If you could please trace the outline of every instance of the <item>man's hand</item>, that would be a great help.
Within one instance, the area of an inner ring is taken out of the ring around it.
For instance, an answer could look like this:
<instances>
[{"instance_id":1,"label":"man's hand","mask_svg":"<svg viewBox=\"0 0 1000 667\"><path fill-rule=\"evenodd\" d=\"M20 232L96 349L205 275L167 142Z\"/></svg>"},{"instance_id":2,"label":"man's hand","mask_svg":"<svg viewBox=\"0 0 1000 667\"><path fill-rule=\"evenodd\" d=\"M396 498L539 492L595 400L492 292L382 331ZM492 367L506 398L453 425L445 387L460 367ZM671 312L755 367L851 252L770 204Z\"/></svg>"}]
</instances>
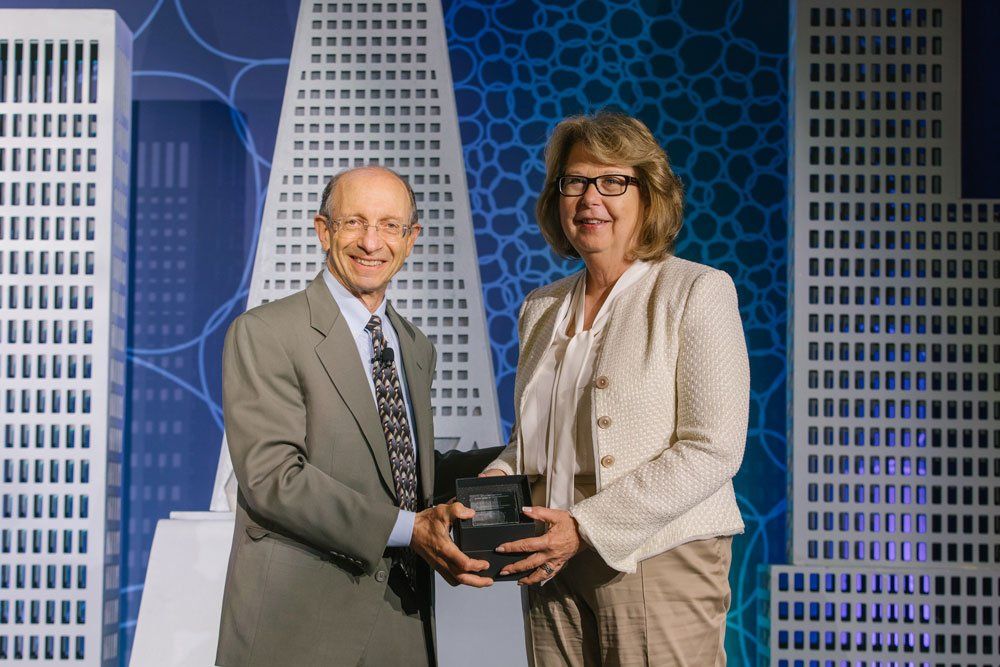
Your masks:
<instances>
[{"instance_id":1,"label":"man's hand","mask_svg":"<svg viewBox=\"0 0 1000 667\"><path fill-rule=\"evenodd\" d=\"M493 585L492 579L472 574L489 568L488 561L470 559L460 550L451 538L449 531L452 523L459 520L473 518L475 511L459 503L453 503L436 505L416 514L410 545L414 552L422 558L452 586L462 584L481 588Z\"/></svg>"},{"instance_id":2,"label":"man's hand","mask_svg":"<svg viewBox=\"0 0 1000 667\"><path fill-rule=\"evenodd\" d=\"M477 477L483 477L504 476L507 474L503 471L495 468L490 468L492 469L487 469L480 473Z\"/></svg>"},{"instance_id":3,"label":"man's hand","mask_svg":"<svg viewBox=\"0 0 1000 667\"><path fill-rule=\"evenodd\" d=\"M586 544L580 536L576 520L568 511L541 507L526 507L522 510L531 518L546 522L548 531L540 537L529 538L503 544L498 547L497 551L503 553L532 553L528 557L507 566L500 572L501 576L531 570L536 570L518 582L521 586L539 583L551 578L563 568L568 560L585 548Z\"/></svg>"}]
</instances>

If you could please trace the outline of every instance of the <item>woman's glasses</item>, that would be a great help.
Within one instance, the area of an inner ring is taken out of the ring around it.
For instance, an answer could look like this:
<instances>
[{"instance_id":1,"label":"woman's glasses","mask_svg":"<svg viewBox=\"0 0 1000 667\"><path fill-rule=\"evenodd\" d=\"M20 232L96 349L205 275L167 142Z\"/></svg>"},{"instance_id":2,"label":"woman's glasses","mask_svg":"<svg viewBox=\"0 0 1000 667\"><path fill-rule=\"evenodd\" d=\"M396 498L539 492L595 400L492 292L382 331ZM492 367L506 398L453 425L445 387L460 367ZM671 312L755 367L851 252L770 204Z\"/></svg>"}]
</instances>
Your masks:
<instances>
[{"instance_id":1,"label":"woman's glasses","mask_svg":"<svg viewBox=\"0 0 1000 667\"><path fill-rule=\"evenodd\" d=\"M607 174L591 178L569 175L558 177L558 186L560 194L567 197L582 196L590 185L593 183L598 193L604 196L620 196L626 192L629 184L640 185L639 180L633 176L614 174Z\"/></svg>"}]
</instances>

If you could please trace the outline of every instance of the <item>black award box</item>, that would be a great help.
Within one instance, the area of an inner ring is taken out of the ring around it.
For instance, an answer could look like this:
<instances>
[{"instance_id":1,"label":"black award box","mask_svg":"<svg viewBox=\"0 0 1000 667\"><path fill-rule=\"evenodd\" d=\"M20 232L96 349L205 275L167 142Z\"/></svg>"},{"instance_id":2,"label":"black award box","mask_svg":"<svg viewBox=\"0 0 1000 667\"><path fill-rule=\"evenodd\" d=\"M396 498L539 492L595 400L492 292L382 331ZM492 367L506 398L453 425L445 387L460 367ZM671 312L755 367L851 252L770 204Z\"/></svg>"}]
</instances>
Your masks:
<instances>
[{"instance_id":1,"label":"black award box","mask_svg":"<svg viewBox=\"0 0 1000 667\"><path fill-rule=\"evenodd\" d=\"M460 549L471 558L485 560L491 564L488 570L477 574L499 581L513 581L527 576L532 570L502 577L497 575L504 566L529 557L528 553L501 554L495 551L496 547L505 543L538 536L544 533L544 524L533 520L522 512L521 508L531 504L530 490L527 477L523 475L499 476L456 479L456 500L475 510L476 514L472 519L462 520L454 525L455 540Z\"/></svg>"}]
</instances>

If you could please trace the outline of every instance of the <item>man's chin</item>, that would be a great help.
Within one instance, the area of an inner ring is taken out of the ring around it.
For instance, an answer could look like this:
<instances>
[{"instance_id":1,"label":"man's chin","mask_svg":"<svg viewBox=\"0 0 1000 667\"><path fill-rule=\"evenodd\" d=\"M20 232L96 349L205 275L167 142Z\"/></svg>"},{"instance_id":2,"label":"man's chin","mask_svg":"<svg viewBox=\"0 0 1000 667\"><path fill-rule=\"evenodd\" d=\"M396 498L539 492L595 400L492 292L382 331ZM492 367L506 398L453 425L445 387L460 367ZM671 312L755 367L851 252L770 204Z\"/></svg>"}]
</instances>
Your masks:
<instances>
[{"instance_id":1,"label":"man's chin","mask_svg":"<svg viewBox=\"0 0 1000 667\"><path fill-rule=\"evenodd\" d=\"M358 296L377 295L385 292L388 282L377 281L370 279L354 280L348 290Z\"/></svg>"}]
</instances>

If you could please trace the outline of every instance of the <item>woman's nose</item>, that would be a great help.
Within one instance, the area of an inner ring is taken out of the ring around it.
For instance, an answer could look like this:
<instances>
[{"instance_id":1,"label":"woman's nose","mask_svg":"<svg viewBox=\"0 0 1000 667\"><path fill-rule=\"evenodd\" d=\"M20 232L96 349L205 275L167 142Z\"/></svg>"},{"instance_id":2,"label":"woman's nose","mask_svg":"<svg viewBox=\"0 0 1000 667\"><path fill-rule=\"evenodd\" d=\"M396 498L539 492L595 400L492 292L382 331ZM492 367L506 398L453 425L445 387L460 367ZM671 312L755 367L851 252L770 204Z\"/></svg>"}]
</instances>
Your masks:
<instances>
[{"instance_id":1,"label":"woman's nose","mask_svg":"<svg viewBox=\"0 0 1000 667\"><path fill-rule=\"evenodd\" d=\"M602 195L597 191L596 183L590 182L584 192L580 197L580 200L584 203L589 206L602 203Z\"/></svg>"}]
</instances>

